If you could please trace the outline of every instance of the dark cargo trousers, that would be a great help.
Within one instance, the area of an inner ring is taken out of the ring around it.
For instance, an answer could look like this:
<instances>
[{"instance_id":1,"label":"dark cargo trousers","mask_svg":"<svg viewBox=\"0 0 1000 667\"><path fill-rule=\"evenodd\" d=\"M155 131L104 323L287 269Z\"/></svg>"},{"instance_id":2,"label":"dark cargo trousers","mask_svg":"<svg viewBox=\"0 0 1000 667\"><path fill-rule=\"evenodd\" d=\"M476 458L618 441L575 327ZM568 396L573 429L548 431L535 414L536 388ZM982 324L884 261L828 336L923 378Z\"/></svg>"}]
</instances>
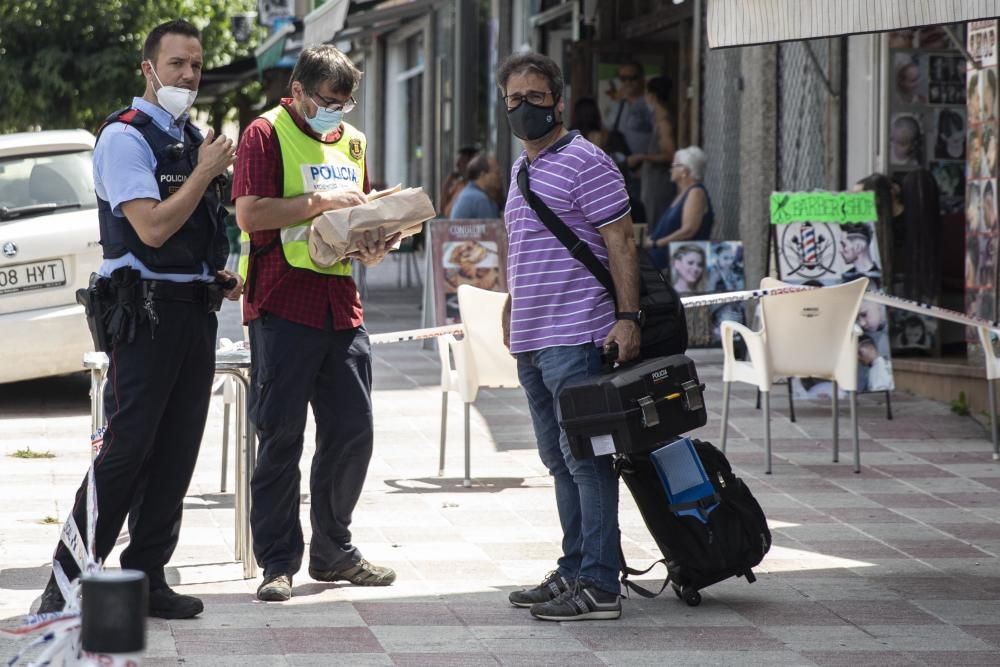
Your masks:
<instances>
[{"instance_id":1,"label":"dark cargo trousers","mask_svg":"<svg viewBox=\"0 0 1000 667\"><path fill-rule=\"evenodd\" d=\"M300 569L305 546L299 516L301 475L299 465L303 449L308 405L312 405L316 428L316 448L311 464L310 483L312 536L310 544L309 567L325 571L345 568L361 559L360 551L351 543L350 521L365 481L373 444L371 396L372 373L369 339L364 327L346 330L316 329L267 314L249 323L252 354L250 413L260 440L258 457L251 485L252 500L251 515L254 554L266 577L283 573L294 574Z\"/></svg>"},{"instance_id":2,"label":"dark cargo trousers","mask_svg":"<svg viewBox=\"0 0 1000 667\"><path fill-rule=\"evenodd\" d=\"M116 344L109 354L110 363L103 397L108 422L102 445L94 463L98 514L95 533L96 556L103 560L111 553L128 514L129 544L120 557L121 566L147 572L151 591L166 586L164 568L178 543L183 504L199 452L209 406L215 363L214 355L217 327L216 313L206 312L205 305L172 301L156 301L158 324L152 337L147 323L138 325L133 342ZM87 482L86 475L77 493L72 515L82 537L87 538L86 494ZM55 556L71 581L80 572L67 548L60 541Z\"/></svg>"}]
</instances>

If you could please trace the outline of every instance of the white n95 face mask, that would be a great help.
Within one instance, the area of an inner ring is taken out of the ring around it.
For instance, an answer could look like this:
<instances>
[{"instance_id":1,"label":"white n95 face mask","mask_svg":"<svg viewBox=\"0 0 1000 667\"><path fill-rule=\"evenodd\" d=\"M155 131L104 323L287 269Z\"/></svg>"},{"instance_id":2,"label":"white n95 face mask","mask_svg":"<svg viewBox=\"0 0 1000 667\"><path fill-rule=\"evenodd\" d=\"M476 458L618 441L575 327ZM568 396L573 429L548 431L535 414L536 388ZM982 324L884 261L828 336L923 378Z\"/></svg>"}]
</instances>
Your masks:
<instances>
[{"instance_id":1,"label":"white n95 face mask","mask_svg":"<svg viewBox=\"0 0 1000 667\"><path fill-rule=\"evenodd\" d=\"M193 104L197 96L197 91L175 86L164 86L160 80L150 61L151 70L157 82L161 86L155 92L159 105L170 114L176 120L189 110Z\"/></svg>"}]
</instances>

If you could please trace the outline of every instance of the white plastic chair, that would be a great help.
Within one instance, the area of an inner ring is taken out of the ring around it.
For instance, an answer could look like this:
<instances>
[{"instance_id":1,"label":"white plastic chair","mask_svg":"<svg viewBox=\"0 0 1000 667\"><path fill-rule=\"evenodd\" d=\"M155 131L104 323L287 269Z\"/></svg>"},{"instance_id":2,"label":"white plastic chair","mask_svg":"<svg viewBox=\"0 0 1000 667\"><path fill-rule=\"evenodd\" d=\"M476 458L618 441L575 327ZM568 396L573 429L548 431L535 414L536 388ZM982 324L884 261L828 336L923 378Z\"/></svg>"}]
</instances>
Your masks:
<instances>
[{"instance_id":1,"label":"white plastic chair","mask_svg":"<svg viewBox=\"0 0 1000 667\"><path fill-rule=\"evenodd\" d=\"M464 403L464 431L465 467L464 486L471 486L470 467L470 406L476 400L480 387L501 388L515 388L520 386L517 373L516 361L503 343L501 317L507 297L507 293L484 290L468 285L461 285L458 289L459 310L465 333L460 340L451 335L438 337L438 350L441 362L441 383L442 399L440 441L439 476L444 475L448 395L450 391L458 392Z\"/></svg>"},{"instance_id":2,"label":"white plastic chair","mask_svg":"<svg viewBox=\"0 0 1000 667\"><path fill-rule=\"evenodd\" d=\"M990 404L991 426L991 434L993 442L993 460L1000 460L1000 437L998 437L998 429L996 399L996 382L1000 377L1000 359L995 350L992 340L991 330L979 326L977 332L984 352L986 376L988 389L988 399Z\"/></svg>"},{"instance_id":3,"label":"white plastic chair","mask_svg":"<svg viewBox=\"0 0 1000 667\"><path fill-rule=\"evenodd\" d=\"M849 283L790 294L761 297L761 327L758 332L736 322L724 321L720 329L724 353L721 449L725 451L727 435L730 390L732 382L743 382L757 386L763 397L763 412L765 431L766 473L771 474L770 401L770 388L775 377L812 377L833 381L833 462L839 461L838 420L838 389L845 389L849 396L854 446L854 471L860 473L860 451L856 408L859 329L855 323L868 281L865 277ZM735 359L733 336L739 333L748 348L748 362ZM770 278L764 278L760 285L762 289L793 286Z\"/></svg>"}]
</instances>

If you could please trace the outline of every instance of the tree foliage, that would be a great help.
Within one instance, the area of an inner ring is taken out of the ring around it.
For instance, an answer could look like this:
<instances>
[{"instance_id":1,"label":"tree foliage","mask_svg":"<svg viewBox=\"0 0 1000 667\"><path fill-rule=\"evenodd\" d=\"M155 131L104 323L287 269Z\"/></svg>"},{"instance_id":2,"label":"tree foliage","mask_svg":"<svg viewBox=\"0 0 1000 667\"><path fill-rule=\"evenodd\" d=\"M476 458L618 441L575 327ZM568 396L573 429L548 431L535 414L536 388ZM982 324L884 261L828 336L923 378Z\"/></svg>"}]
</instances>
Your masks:
<instances>
[{"instance_id":1,"label":"tree foliage","mask_svg":"<svg viewBox=\"0 0 1000 667\"><path fill-rule=\"evenodd\" d=\"M176 18L184 18L201 29L206 68L226 64L248 47L237 45L230 32L229 17L233 13L255 9L255 0L10 0L3 0L0 8L0 132L81 127L94 130L105 116L115 109L128 105L134 96L141 95L145 85L140 69L142 47L147 33L158 23Z\"/></svg>"}]
</instances>

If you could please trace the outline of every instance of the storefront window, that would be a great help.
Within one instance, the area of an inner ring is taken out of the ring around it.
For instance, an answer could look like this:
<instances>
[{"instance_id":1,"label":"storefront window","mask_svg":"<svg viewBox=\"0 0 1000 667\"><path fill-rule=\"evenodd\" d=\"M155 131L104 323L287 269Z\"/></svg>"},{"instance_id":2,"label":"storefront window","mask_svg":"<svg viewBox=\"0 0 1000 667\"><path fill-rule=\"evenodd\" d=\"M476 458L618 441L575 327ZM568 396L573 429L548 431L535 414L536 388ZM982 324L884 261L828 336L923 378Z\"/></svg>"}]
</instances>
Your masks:
<instances>
[{"instance_id":1,"label":"storefront window","mask_svg":"<svg viewBox=\"0 0 1000 667\"><path fill-rule=\"evenodd\" d=\"M944 26L898 31L888 34L887 85L888 89L887 170L895 191L894 221L891 226L891 275L885 278L891 292L917 300L964 310L965 273L964 232L966 193L966 138L969 126L966 110L966 58L953 44ZM926 317L925 328L933 331L918 350L897 335L893 339L894 354L959 352L965 334L957 327L942 326L938 332L937 321ZM905 331L906 326L917 327L914 315L893 309L891 328L895 334ZM964 39L964 25L950 27L960 39ZM938 201L937 211L926 210L927 201Z\"/></svg>"}]
</instances>

